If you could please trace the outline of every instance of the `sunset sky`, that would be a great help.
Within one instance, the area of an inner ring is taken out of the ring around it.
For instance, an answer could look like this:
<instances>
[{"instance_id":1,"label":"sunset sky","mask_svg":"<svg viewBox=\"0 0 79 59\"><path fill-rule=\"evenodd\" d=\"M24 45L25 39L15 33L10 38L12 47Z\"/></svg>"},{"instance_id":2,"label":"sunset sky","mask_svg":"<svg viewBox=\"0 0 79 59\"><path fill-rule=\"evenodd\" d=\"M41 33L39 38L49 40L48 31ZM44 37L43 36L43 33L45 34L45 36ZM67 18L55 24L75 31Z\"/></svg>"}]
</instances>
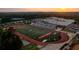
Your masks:
<instances>
[{"instance_id":1,"label":"sunset sky","mask_svg":"<svg viewBox=\"0 0 79 59\"><path fill-rule=\"evenodd\" d=\"M0 8L0 12L79 12L79 8Z\"/></svg>"}]
</instances>

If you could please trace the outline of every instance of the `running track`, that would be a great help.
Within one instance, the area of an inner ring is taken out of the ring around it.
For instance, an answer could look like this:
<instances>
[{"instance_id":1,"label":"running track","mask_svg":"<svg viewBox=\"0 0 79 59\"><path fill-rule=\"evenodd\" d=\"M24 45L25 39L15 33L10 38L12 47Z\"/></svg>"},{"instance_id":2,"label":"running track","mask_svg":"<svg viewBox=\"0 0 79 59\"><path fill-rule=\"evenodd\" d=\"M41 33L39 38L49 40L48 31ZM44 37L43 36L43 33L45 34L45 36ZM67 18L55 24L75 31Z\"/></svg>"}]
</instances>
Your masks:
<instances>
[{"instance_id":1,"label":"running track","mask_svg":"<svg viewBox=\"0 0 79 59\"><path fill-rule=\"evenodd\" d=\"M29 42L32 44L41 45L42 46L46 46L48 43L41 42L33 39L25 35L18 32L16 32L14 33L20 37L20 38ZM53 42L51 43L62 43L68 41L69 39L68 35L66 33L60 32L61 38L59 41Z\"/></svg>"},{"instance_id":2,"label":"running track","mask_svg":"<svg viewBox=\"0 0 79 59\"><path fill-rule=\"evenodd\" d=\"M53 42L50 43L57 43L55 44L60 43L61 43L65 42L69 40L69 36L65 33L64 32L60 32L61 39L57 41ZM44 35L38 38L41 39L39 38L44 38L49 37L52 33L53 32L49 32L49 33Z\"/></svg>"},{"instance_id":3,"label":"running track","mask_svg":"<svg viewBox=\"0 0 79 59\"><path fill-rule=\"evenodd\" d=\"M29 37L25 35L18 32L16 32L14 33L20 37L20 38L25 40L31 43L32 44L41 45L42 46L46 46L48 44L46 43L40 42Z\"/></svg>"},{"instance_id":4,"label":"running track","mask_svg":"<svg viewBox=\"0 0 79 59\"><path fill-rule=\"evenodd\" d=\"M61 43L65 42L69 40L69 36L65 33L64 32L60 32L61 39L59 41L53 42L56 43Z\"/></svg>"}]
</instances>

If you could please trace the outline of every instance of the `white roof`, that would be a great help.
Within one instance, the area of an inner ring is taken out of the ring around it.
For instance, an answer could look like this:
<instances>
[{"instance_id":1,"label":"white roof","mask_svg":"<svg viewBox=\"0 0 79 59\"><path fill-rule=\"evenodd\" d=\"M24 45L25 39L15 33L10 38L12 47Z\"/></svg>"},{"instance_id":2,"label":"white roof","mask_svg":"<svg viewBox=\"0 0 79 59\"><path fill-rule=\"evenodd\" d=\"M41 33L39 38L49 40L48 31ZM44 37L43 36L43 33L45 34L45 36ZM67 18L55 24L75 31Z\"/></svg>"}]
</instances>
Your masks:
<instances>
[{"instance_id":1,"label":"white roof","mask_svg":"<svg viewBox=\"0 0 79 59\"><path fill-rule=\"evenodd\" d=\"M67 26L74 22L75 22L75 21L71 19L67 19L61 18L52 17L50 18L44 19L44 21L46 21L50 23L58 25Z\"/></svg>"}]
</instances>

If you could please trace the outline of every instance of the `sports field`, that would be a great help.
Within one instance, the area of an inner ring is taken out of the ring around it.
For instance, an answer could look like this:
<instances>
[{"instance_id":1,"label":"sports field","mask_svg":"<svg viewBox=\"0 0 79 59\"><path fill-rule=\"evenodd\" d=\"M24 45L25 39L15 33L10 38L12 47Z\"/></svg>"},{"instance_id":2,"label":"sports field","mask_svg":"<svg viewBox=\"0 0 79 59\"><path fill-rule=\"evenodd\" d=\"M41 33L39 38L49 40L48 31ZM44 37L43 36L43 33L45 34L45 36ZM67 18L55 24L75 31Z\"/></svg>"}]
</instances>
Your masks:
<instances>
[{"instance_id":1,"label":"sports field","mask_svg":"<svg viewBox=\"0 0 79 59\"><path fill-rule=\"evenodd\" d=\"M17 28L16 31L17 31L30 37L31 38L36 39L40 36L48 33L49 31L42 29L31 26L27 26L24 28Z\"/></svg>"}]
</instances>

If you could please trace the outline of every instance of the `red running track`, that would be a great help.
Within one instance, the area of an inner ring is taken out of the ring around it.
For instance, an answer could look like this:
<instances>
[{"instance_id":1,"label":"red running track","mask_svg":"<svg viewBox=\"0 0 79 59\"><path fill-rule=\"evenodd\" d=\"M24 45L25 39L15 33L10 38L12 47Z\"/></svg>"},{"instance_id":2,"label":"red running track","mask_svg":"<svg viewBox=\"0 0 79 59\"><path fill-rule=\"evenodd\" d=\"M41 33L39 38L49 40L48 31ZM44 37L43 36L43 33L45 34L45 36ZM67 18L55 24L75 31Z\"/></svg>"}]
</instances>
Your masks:
<instances>
[{"instance_id":1,"label":"red running track","mask_svg":"<svg viewBox=\"0 0 79 59\"><path fill-rule=\"evenodd\" d=\"M46 44L48 43L40 42L29 37L25 35L18 32L16 32L14 33L20 37L20 38L25 40L33 44L44 46L48 45Z\"/></svg>"},{"instance_id":2,"label":"red running track","mask_svg":"<svg viewBox=\"0 0 79 59\"><path fill-rule=\"evenodd\" d=\"M69 36L65 33L63 32L59 32L61 37L61 39L57 41L53 42L50 43L61 43L65 42L69 40ZM44 38L46 38L50 36L53 32L49 32L49 33L39 37L39 39ZM47 41L47 43L48 43L48 42Z\"/></svg>"},{"instance_id":3,"label":"red running track","mask_svg":"<svg viewBox=\"0 0 79 59\"><path fill-rule=\"evenodd\" d=\"M65 33L64 32L60 32L61 39L59 41L53 42L56 43L61 43L65 42L69 40L69 36Z\"/></svg>"}]
</instances>

